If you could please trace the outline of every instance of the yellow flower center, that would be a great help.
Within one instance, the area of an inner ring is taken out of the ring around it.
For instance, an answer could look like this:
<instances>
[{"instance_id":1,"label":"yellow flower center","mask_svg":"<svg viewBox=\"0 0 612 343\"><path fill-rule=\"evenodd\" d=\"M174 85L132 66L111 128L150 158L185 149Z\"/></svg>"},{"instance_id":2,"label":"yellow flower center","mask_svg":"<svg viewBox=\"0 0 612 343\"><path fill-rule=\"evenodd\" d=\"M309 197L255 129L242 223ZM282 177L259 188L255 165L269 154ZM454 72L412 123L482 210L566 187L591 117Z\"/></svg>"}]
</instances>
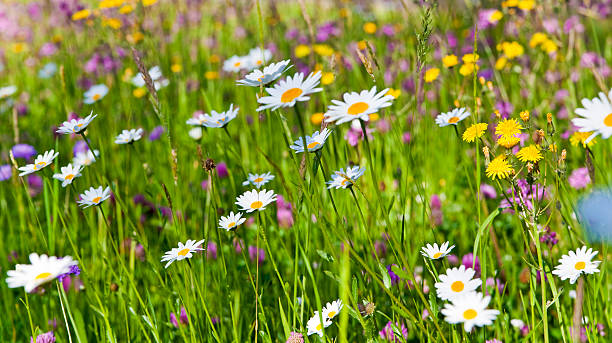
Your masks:
<instances>
[{"instance_id":1,"label":"yellow flower center","mask_svg":"<svg viewBox=\"0 0 612 343\"><path fill-rule=\"evenodd\" d=\"M38 280L45 279L51 276L51 273L45 272L40 274L35 277L35 280Z\"/></svg>"},{"instance_id":2,"label":"yellow flower center","mask_svg":"<svg viewBox=\"0 0 612 343\"><path fill-rule=\"evenodd\" d=\"M241 64L241 62L236 62L235 64L234 62L234 67L239 67Z\"/></svg>"},{"instance_id":3,"label":"yellow flower center","mask_svg":"<svg viewBox=\"0 0 612 343\"><path fill-rule=\"evenodd\" d=\"M260 76L257 80L258 82L262 82L263 78L263 75L261 78Z\"/></svg>"},{"instance_id":4,"label":"yellow flower center","mask_svg":"<svg viewBox=\"0 0 612 343\"><path fill-rule=\"evenodd\" d=\"M250 207L253 209L258 209L262 207L263 205L264 204L260 201L256 201L252 203Z\"/></svg>"},{"instance_id":5,"label":"yellow flower center","mask_svg":"<svg viewBox=\"0 0 612 343\"><path fill-rule=\"evenodd\" d=\"M335 316L336 312L335 311L331 311L328 313L328 316L329 318L333 318Z\"/></svg>"},{"instance_id":6,"label":"yellow flower center","mask_svg":"<svg viewBox=\"0 0 612 343\"><path fill-rule=\"evenodd\" d=\"M435 259L440 258L438 257L442 256L442 253L440 252L438 252L434 254L433 257Z\"/></svg>"},{"instance_id":7,"label":"yellow flower center","mask_svg":"<svg viewBox=\"0 0 612 343\"><path fill-rule=\"evenodd\" d=\"M228 228L231 228L235 226L236 224L236 222L231 222L228 226Z\"/></svg>"},{"instance_id":8,"label":"yellow flower center","mask_svg":"<svg viewBox=\"0 0 612 343\"><path fill-rule=\"evenodd\" d=\"M612 113L608 114L604 119L604 125L609 126L607 127L612 127Z\"/></svg>"},{"instance_id":9,"label":"yellow flower center","mask_svg":"<svg viewBox=\"0 0 612 343\"><path fill-rule=\"evenodd\" d=\"M575 264L575 269L578 270L583 270L586 266L585 262L581 261Z\"/></svg>"},{"instance_id":10,"label":"yellow flower center","mask_svg":"<svg viewBox=\"0 0 612 343\"><path fill-rule=\"evenodd\" d=\"M461 281L456 281L451 284L451 290L455 292L461 292L464 288L464 283Z\"/></svg>"},{"instance_id":11,"label":"yellow flower center","mask_svg":"<svg viewBox=\"0 0 612 343\"><path fill-rule=\"evenodd\" d=\"M369 105L367 103L363 102L356 102L349 107L347 112L351 115L357 115L362 113L369 109Z\"/></svg>"},{"instance_id":12,"label":"yellow flower center","mask_svg":"<svg viewBox=\"0 0 612 343\"><path fill-rule=\"evenodd\" d=\"M259 177L255 179L254 178L253 182L257 182L256 183L264 181L263 180L263 178L261 177Z\"/></svg>"},{"instance_id":13,"label":"yellow flower center","mask_svg":"<svg viewBox=\"0 0 612 343\"><path fill-rule=\"evenodd\" d=\"M342 184L343 186L350 180L346 178L341 182L341 186Z\"/></svg>"},{"instance_id":14,"label":"yellow flower center","mask_svg":"<svg viewBox=\"0 0 612 343\"><path fill-rule=\"evenodd\" d=\"M464 311L463 315L464 319L469 320L473 319L477 316L477 312L476 311L472 309L467 309L469 310Z\"/></svg>"},{"instance_id":15,"label":"yellow flower center","mask_svg":"<svg viewBox=\"0 0 612 343\"><path fill-rule=\"evenodd\" d=\"M100 99L101 97L101 95L99 94L94 94L92 98L93 98L94 101L96 101Z\"/></svg>"},{"instance_id":16,"label":"yellow flower center","mask_svg":"<svg viewBox=\"0 0 612 343\"><path fill-rule=\"evenodd\" d=\"M316 326L316 330L319 331L322 329L322 324L320 323Z\"/></svg>"},{"instance_id":17,"label":"yellow flower center","mask_svg":"<svg viewBox=\"0 0 612 343\"><path fill-rule=\"evenodd\" d=\"M448 123L453 124L457 123L459 121L459 117L455 116L451 117L448 121Z\"/></svg>"},{"instance_id":18,"label":"yellow flower center","mask_svg":"<svg viewBox=\"0 0 612 343\"><path fill-rule=\"evenodd\" d=\"M186 256L190 251L190 249L189 248L185 248L181 250L177 253L177 254L181 256Z\"/></svg>"},{"instance_id":19,"label":"yellow flower center","mask_svg":"<svg viewBox=\"0 0 612 343\"><path fill-rule=\"evenodd\" d=\"M68 180L72 180L74 178L74 174L69 174L65 176L65 179Z\"/></svg>"},{"instance_id":20,"label":"yellow flower center","mask_svg":"<svg viewBox=\"0 0 612 343\"><path fill-rule=\"evenodd\" d=\"M281 96L281 102L283 103L287 103L291 102L298 97L303 93L303 90L299 88L291 88L283 93Z\"/></svg>"},{"instance_id":21,"label":"yellow flower center","mask_svg":"<svg viewBox=\"0 0 612 343\"><path fill-rule=\"evenodd\" d=\"M93 198L92 201L92 202L97 203L99 203L101 199L102 198L98 196L98 197Z\"/></svg>"},{"instance_id":22,"label":"yellow flower center","mask_svg":"<svg viewBox=\"0 0 612 343\"><path fill-rule=\"evenodd\" d=\"M37 169L42 168L46 166L46 162L40 162L35 164L35 169Z\"/></svg>"},{"instance_id":23,"label":"yellow flower center","mask_svg":"<svg viewBox=\"0 0 612 343\"><path fill-rule=\"evenodd\" d=\"M307 145L308 150L309 149L312 149L318 146L319 145L321 144L317 142L311 142L311 143Z\"/></svg>"}]
</instances>

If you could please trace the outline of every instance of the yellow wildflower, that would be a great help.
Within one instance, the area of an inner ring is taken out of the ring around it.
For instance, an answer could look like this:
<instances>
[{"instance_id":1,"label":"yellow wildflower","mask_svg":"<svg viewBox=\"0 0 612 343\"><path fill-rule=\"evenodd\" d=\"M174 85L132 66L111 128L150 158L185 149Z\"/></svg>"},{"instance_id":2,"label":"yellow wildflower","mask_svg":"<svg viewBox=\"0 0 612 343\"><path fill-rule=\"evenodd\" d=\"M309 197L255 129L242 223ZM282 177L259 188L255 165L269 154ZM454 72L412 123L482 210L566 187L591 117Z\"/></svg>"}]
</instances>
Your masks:
<instances>
[{"instance_id":1,"label":"yellow wildflower","mask_svg":"<svg viewBox=\"0 0 612 343\"><path fill-rule=\"evenodd\" d=\"M73 21L77 21L88 18L91 14L91 11L87 9L83 9L74 13L71 18Z\"/></svg>"},{"instance_id":2,"label":"yellow wildflower","mask_svg":"<svg viewBox=\"0 0 612 343\"><path fill-rule=\"evenodd\" d=\"M426 83L430 83L437 79L440 73L440 69L436 68L430 68L425 72L424 79Z\"/></svg>"},{"instance_id":3,"label":"yellow wildflower","mask_svg":"<svg viewBox=\"0 0 612 343\"><path fill-rule=\"evenodd\" d=\"M443 56L442 62L445 67L450 68L458 64L458 58L456 55L452 54L444 57Z\"/></svg>"},{"instance_id":4,"label":"yellow wildflower","mask_svg":"<svg viewBox=\"0 0 612 343\"><path fill-rule=\"evenodd\" d=\"M486 175L490 178L494 180L497 178L500 179L506 178L514 172L513 168L506 159L504 155L500 155L488 164L486 171Z\"/></svg>"},{"instance_id":5,"label":"yellow wildflower","mask_svg":"<svg viewBox=\"0 0 612 343\"><path fill-rule=\"evenodd\" d=\"M324 113L313 113L315 114L311 115L310 120L313 125L320 125L322 122L324 117Z\"/></svg>"},{"instance_id":6,"label":"yellow wildflower","mask_svg":"<svg viewBox=\"0 0 612 343\"><path fill-rule=\"evenodd\" d=\"M509 137L518 134L523 127L514 119L505 119L497 124L495 134L502 136Z\"/></svg>"},{"instance_id":7,"label":"yellow wildflower","mask_svg":"<svg viewBox=\"0 0 612 343\"><path fill-rule=\"evenodd\" d=\"M324 85L328 85L332 83L334 81L335 77L333 73L334 72L324 72L322 75L321 79L321 83Z\"/></svg>"},{"instance_id":8,"label":"yellow wildflower","mask_svg":"<svg viewBox=\"0 0 612 343\"><path fill-rule=\"evenodd\" d=\"M327 56L331 56L334 52L333 48L328 45L324 44L316 44L313 46L313 50L318 54L325 57Z\"/></svg>"},{"instance_id":9,"label":"yellow wildflower","mask_svg":"<svg viewBox=\"0 0 612 343\"><path fill-rule=\"evenodd\" d=\"M296 46L294 50L294 53L297 58L301 58L306 56L310 54L311 53L311 49L310 47L306 45L301 44L297 46Z\"/></svg>"},{"instance_id":10,"label":"yellow wildflower","mask_svg":"<svg viewBox=\"0 0 612 343\"><path fill-rule=\"evenodd\" d=\"M529 146L521 148L519 152L516 155L518 159L522 162L531 162L535 163L542 159L543 157L540 151L540 150L539 146L535 145L529 145Z\"/></svg>"},{"instance_id":11,"label":"yellow wildflower","mask_svg":"<svg viewBox=\"0 0 612 343\"><path fill-rule=\"evenodd\" d=\"M386 95L390 95L397 99L401 93L401 89L396 89L390 88Z\"/></svg>"},{"instance_id":12,"label":"yellow wildflower","mask_svg":"<svg viewBox=\"0 0 612 343\"><path fill-rule=\"evenodd\" d=\"M476 139L481 137L485 132L488 126L486 123L476 123L467 128L464 132L462 136L462 139L467 142L474 142Z\"/></svg>"},{"instance_id":13,"label":"yellow wildflower","mask_svg":"<svg viewBox=\"0 0 612 343\"><path fill-rule=\"evenodd\" d=\"M377 25L375 23L371 22L368 22L364 24L363 27L364 32L369 33L367 34L372 34L376 33L377 29Z\"/></svg>"},{"instance_id":14,"label":"yellow wildflower","mask_svg":"<svg viewBox=\"0 0 612 343\"><path fill-rule=\"evenodd\" d=\"M207 80L218 79L219 77L219 75L217 71L206 71L204 76Z\"/></svg>"},{"instance_id":15,"label":"yellow wildflower","mask_svg":"<svg viewBox=\"0 0 612 343\"><path fill-rule=\"evenodd\" d=\"M495 69L500 70L504 68L506 66L508 61L506 57L502 56L498 58L495 64Z\"/></svg>"},{"instance_id":16,"label":"yellow wildflower","mask_svg":"<svg viewBox=\"0 0 612 343\"><path fill-rule=\"evenodd\" d=\"M592 139L589 143L586 143L586 141L592 134L592 132L574 132L570 137L569 139L572 146L578 146L580 143L585 149L587 146L591 147L594 143L595 145L596 139Z\"/></svg>"}]
</instances>

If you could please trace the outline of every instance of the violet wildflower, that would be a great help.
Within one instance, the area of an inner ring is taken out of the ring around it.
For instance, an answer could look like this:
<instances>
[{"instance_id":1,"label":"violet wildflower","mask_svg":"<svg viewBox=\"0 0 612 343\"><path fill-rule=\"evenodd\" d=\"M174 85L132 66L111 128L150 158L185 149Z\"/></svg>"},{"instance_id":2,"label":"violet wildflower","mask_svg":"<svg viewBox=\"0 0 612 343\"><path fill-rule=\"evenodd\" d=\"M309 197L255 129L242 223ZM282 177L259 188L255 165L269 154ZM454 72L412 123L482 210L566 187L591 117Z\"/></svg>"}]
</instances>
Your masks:
<instances>
[{"instance_id":1,"label":"violet wildflower","mask_svg":"<svg viewBox=\"0 0 612 343\"><path fill-rule=\"evenodd\" d=\"M218 251L217 246L215 242L209 241L207 245L206 253L207 259L211 259L216 260L217 258L217 253Z\"/></svg>"},{"instance_id":2,"label":"violet wildflower","mask_svg":"<svg viewBox=\"0 0 612 343\"><path fill-rule=\"evenodd\" d=\"M291 332L288 338L287 339L286 343L304 343L303 335L301 333L295 332Z\"/></svg>"},{"instance_id":3,"label":"violet wildflower","mask_svg":"<svg viewBox=\"0 0 612 343\"><path fill-rule=\"evenodd\" d=\"M292 227L294 223L294 219L292 213L292 203L285 201L284 197L278 194L276 204L277 202L277 219L280 227L284 228L288 228Z\"/></svg>"},{"instance_id":4,"label":"violet wildflower","mask_svg":"<svg viewBox=\"0 0 612 343\"><path fill-rule=\"evenodd\" d=\"M258 261L256 262L260 265L264 263L265 258L265 253L264 249L260 248L259 251L256 246L248 246L248 251L249 257L252 262Z\"/></svg>"},{"instance_id":5,"label":"violet wildflower","mask_svg":"<svg viewBox=\"0 0 612 343\"><path fill-rule=\"evenodd\" d=\"M0 181L4 181L10 179L12 176L12 169L11 165L7 164L3 165L0 165Z\"/></svg>"},{"instance_id":6,"label":"violet wildflower","mask_svg":"<svg viewBox=\"0 0 612 343\"><path fill-rule=\"evenodd\" d=\"M394 285L399 283L401 279L400 278L399 276L392 271L392 266L394 266L394 265L387 265L386 267L390 278L391 280L391 284Z\"/></svg>"},{"instance_id":7,"label":"violet wildflower","mask_svg":"<svg viewBox=\"0 0 612 343\"><path fill-rule=\"evenodd\" d=\"M394 325L390 320L385 326L379 333L381 339L391 342L400 342L406 340L408 337L408 331L405 325L402 322L401 324L397 322Z\"/></svg>"},{"instance_id":8,"label":"violet wildflower","mask_svg":"<svg viewBox=\"0 0 612 343\"><path fill-rule=\"evenodd\" d=\"M480 191L483 196L488 199L493 199L497 197L497 194L495 189L493 186L486 184L481 184L480 189Z\"/></svg>"},{"instance_id":9,"label":"violet wildflower","mask_svg":"<svg viewBox=\"0 0 612 343\"><path fill-rule=\"evenodd\" d=\"M162 125L155 127L150 133L148 138L149 138L150 141L154 141L160 138L163 133L164 133L164 129Z\"/></svg>"},{"instance_id":10,"label":"violet wildflower","mask_svg":"<svg viewBox=\"0 0 612 343\"><path fill-rule=\"evenodd\" d=\"M34 156L37 152L33 146L26 144L17 144L12 147L12 152L14 157L17 158L23 158L27 160L28 160Z\"/></svg>"},{"instance_id":11,"label":"violet wildflower","mask_svg":"<svg viewBox=\"0 0 612 343\"><path fill-rule=\"evenodd\" d=\"M41 334L36 337L36 341L32 336L29 342L34 343L52 343L56 342L56 340L53 331L51 331Z\"/></svg>"},{"instance_id":12,"label":"violet wildflower","mask_svg":"<svg viewBox=\"0 0 612 343\"><path fill-rule=\"evenodd\" d=\"M467 254L462 257L462 259L461 264L467 268L471 268L475 270L477 275L481 274L480 273L480 263L478 257L474 257L472 252Z\"/></svg>"}]
</instances>

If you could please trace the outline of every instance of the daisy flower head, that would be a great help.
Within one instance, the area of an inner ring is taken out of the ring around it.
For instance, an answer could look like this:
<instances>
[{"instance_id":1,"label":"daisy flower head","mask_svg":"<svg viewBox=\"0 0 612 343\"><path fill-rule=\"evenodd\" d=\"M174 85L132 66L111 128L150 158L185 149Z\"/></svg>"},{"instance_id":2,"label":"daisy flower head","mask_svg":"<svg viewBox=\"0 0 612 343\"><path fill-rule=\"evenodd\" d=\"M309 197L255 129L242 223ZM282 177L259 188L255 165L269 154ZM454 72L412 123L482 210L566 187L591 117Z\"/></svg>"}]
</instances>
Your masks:
<instances>
[{"instance_id":1,"label":"daisy flower head","mask_svg":"<svg viewBox=\"0 0 612 343\"><path fill-rule=\"evenodd\" d=\"M173 248L165 253L160 262L167 262L164 268L168 268L174 261L179 261L185 259L189 259L193 257L193 252L203 251L205 249L201 248L201 247L205 240L204 239L199 241L189 240L184 244L180 241L177 248Z\"/></svg>"},{"instance_id":2,"label":"daisy flower head","mask_svg":"<svg viewBox=\"0 0 612 343\"><path fill-rule=\"evenodd\" d=\"M435 283L436 292L438 297L443 300L453 300L469 293L474 293L476 289L480 286L481 282L479 278L472 279L475 274L475 270L471 268L466 268L463 264L457 268L447 269L446 274L442 274L439 276L440 282Z\"/></svg>"},{"instance_id":3,"label":"daisy flower head","mask_svg":"<svg viewBox=\"0 0 612 343\"><path fill-rule=\"evenodd\" d=\"M505 119L499 122L495 130L495 134L504 137L512 137L520 133L523 128L517 120L511 118L509 119Z\"/></svg>"},{"instance_id":4,"label":"daisy flower head","mask_svg":"<svg viewBox=\"0 0 612 343\"><path fill-rule=\"evenodd\" d=\"M385 89L377 93L376 85L371 90L364 90L359 93L355 92L348 92L343 94L343 101L336 100L332 100L333 105L328 105L328 111L324 114L325 122L330 123L334 122L337 125L357 119L368 121L370 120L370 115L376 113L381 109L392 105L393 96L388 94L389 89Z\"/></svg>"},{"instance_id":5,"label":"daisy flower head","mask_svg":"<svg viewBox=\"0 0 612 343\"><path fill-rule=\"evenodd\" d=\"M84 98L84 103L87 104L92 104L100 100L106 96L109 90L109 89L106 85L102 84L98 84L89 88L84 94L85 100Z\"/></svg>"},{"instance_id":6,"label":"daisy flower head","mask_svg":"<svg viewBox=\"0 0 612 343\"><path fill-rule=\"evenodd\" d=\"M289 76L272 87L266 88L266 92L270 95L259 98L257 102L262 105L256 109L257 112L268 109L275 110L282 107L293 107L297 101L306 101L310 99L308 95L322 91L322 88L316 88L320 81L322 73L318 71L309 74L304 80L304 73L296 73L293 77Z\"/></svg>"},{"instance_id":7,"label":"daisy flower head","mask_svg":"<svg viewBox=\"0 0 612 343\"><path fill-rule=\"evenodd\" d=\"M217 128L221 128L226 126L231 120L235 119L239 110L239 107L233 108L233 104L231 104L228 110L224 112L218 113L214 109L211 113L210 120L204 123L204 126Z\"/></svg>"},{"instance_id":8,"label":"daisy flower head","mask_svg":"<svg viewBox=\"0 0 612 343\"><path fill-rule=\"evenodd\" d=\"M246 180L241 184L244 186L253 185L257 187L258 189L270 181L274 179L275 176L270 173L271 172L265 172L267 173L259 174L253 174L249 173L247 180Z\"/></svg>"},{"instance_id":9,"label":"daisy flower head","mask_svg":"<svg viewBox=\"0 0 612 343\"><path fill-rule=\"evenodd\" d=\"M84 193L80 195L81 200L77 201L78 204L84 208L87 208L91 206L95 206L99 205L104 201L110 198L110 194L111 190L110 187L103 188L102 186L98 187L99 188L90 187L90 189L85 191Z\"/></svg>"},{"instance_id":10,"label":"daisy flower head","mask_svg":"<svg viewBox=\"0 0 612 343\"><path fill-rule=\"evenodd\" d=\"M96 161L96 156L99 156L99 151L97 150L92 151L88 149L87 151L81 151L77 153L73 159L73 165L78 166L88 166L92 164L92 163Z\"/></svg>"},{"instance_id":11,"label":"daisy flower head","mask_svg":"<svg viewBox=\"0 0 612 343\"><path fill-rule=\"evenodd\" d=\"M536 145L529 145L529 146L521 148L519 152L516 155L518 159L522 162L531 162L535 163L542 159L543 157L540 151L540 147Z\"/></svg>"},{"instance_id":12,"label":"daisy flower head","mask_svg":"<svg viewBox=\"0 0 612 343\"><path fill-rule=\"evenodd\" d=\"M246 57L248 64L247 68L252 69L257 68L262 66L271 59L272 55L271 51L267 49L262 49L258 47L251 49Z\"/></svg>"},{"instance_id":13,"label":"daisy flower head","mask_svg":"<svg viewBox=\"0 0 612 343\"><path fill-rule=\"evenodd\" d=\"M239 213L234 214L234 212L229 212L231 213L227 216L222 216L219 221L219 227L224 229L227 231L229 231L236 228L240 225L244 223L247 219L242 217L242 213L238 212Z\"/></svg>"},{"instance_id":14,"label":"daisy flower head","mask_svg":"<svg viewBox=\"0 0 612 343\"><path fill-rule=\"evenodd\" d=\"M470 332L474 326L483 327L481 326L491 325L500 312L497 310L487 308L491 298L488 296L483 297L482 293L473 292L457 298L450 303L447 303L441 311L448 323L454 324L463 323L466 332Z\"/></svg>"},{"instance_id":15,"label":"daisy flower head","mask_svg":"<svg viewBox=\"0 0 612 343\"><path fill-rule=\"evenodd\" d=\"M435 121L440 127L444 127L450 125L455 125L459 122L470 116L470 112L465 108L456 108L449 112L439 114L436 118Z\"/></svg>"},{"instance_id":16,"label":"daisy flower head","mask_svg":"<svg viewBox=\"0 0 612 343\"><path fill-rule=\"evenodd\" d=\"M317 334L322 337L323 335L323 327L329 327L332 323L330 320L324 317L322 322L318 311L314 311L314 316L309 319L307 323L307 331L308 329L307 335L309 336L316 333Z\"/></svg>"},{"instance_id":17,"label":"daisy flower head","mask_svg":"<svg viewBox=\"0 0 612 343\"><path fill-rule=\"evenodd\" d=\"M337 316L342 308L343 308L343 304L341 300L339 299L338 299L330 303L328 302L324 308L323 306L322 312L323 318L326 320L330 320Z\"/></svg>"},{"instance_id":18,"label":"daisy flower head","mask_svg":"<svg viewBox=\"0 0 612 343\"><path fill-rule=\"evenodd\" d=\"M18 176L22 176L30 174L40 170L51 164L56 157L57 157L59 153L57 153L53 150L49 150L43 154L39 154L35 160L33 164L29 164L18 168L21 172Z\"/></svg>"},{"instance_id":19,"label":"daisy flower head","mask_svg":"<svg viewBox=\"0 0 612 343\"><path fill-rule=\"evenodd\" d=\"M476 123L467 128L464 132L462 136L463 140L470 143L483 136L486 131L488 124L484 123Z\"/></svg>"},{"instance_id":20,"label":"daisy flower head","mask_svg":"<svg viewBox=\"0 0 612 343\"><path fill-rule=\"evenodd\" d=\"M62 187L66 187L68 185L72 183L75 178L81 176L81 173L83 166L77 165L68 164L67 166L61 168L61 173L57 173L53 175L53 178L62 181Z\"/></svg>"},{"instance_id":21,"label":"daisy flower head","mask_svg":"<svg viewBox=\"0 0 612 343\"><path fill-rule=\"evenodd\" d=\"M148 73L153 83L155 90L158 90L168 85L169 81L163 78L163 75L160 66L155 66L148 69ZM131 83L136 87L144 87L146 84L143 74L139 72L131 79Z\"/></svg>"},{"instance_id":22,"label":"daisy flower head","mask_svg":"<svg viewBox=\"0 0 612 343\"><path fill-rule=\"evenodd\" d=\"M96 113L94 116L93 111L88 116L84 118L72 119L73 120L63 122L56 132L60 134L79 134L85 131L90 122L98 115Z\"/></svg>"},{"instance_id":23,"label":"daisy flower head","mask_svg":"<svg viewBox=\"0 0 612 343\"><path fill-rule=\"evenodd\" d=\"M283 61L271 64L263 68L263 71L256 69L251 72L244 77L244 79L236 81L238 85L243 85L255 87L259 87L263 85L266 85L273 81L277 79L286 71L292 67L289 64L291 60L283 60Z\"/></svg>"},{"instance_id":24,"label":"daisy flower head","mask_svg":"<svg viewBox=\"0 0 612 343\"><path fill-rule=\"evenodd\" d=\"M357 180L360 177L365 173L365 167L353 166L355 167L347 167L346 172L341 168L340 171L336 171L332 176L332 180L328 181L328 189L335 188L337 189L351 187Z\"/></svg>"},{"instance_id":25,"label":"daisy flower head","mask_svg":"<svg viewBox=\"0 0 612 343\"><path fill-rule=\"evenodd\" d=\"M142 127L138 129L122 130L122 131L117 137L116 135L115 142L117 144L130 144L141 139L142 137L143 131Z\"/></svg>"},{"instance_id":26,"label":"daisy flower head","mask_svg":"<svg viewBox=\"0 0 612 343\"><path fill-rule=\"evenodd\" d=\"M13 85L9 85L11 86L0 87L0 99L3 99L8 97L12 95L17 91L17 87Z\"/></svg>"},{"instance_id":27,"label":"daisy flower head","mask_svg":"<svg viewBox=\"0 0 612 343\"><path fill-rule=\"evenodd\" d=\"M247 191L241 195L237 197L235 204L241 207L241 210L250 213L257 210L261 211L265 210L266 206L272 202L276 201L276 195L273 190L268 191L264 189L260 191L254 190Z\"/></svg>"},{"instance_id":28,"label":"daisy flower head","mask_svg":"<svg viewBox=\"0 0 612 343\"><path fill-rule=\"evenodd\" d=\"M591 261L599 252L592 250L594 249L584 246L576 250L575 252L570 250L567 255L563 255L559 261L559 265L551 272L564 280L569 279L571 284L574 284L581 274L593 274L599 271L598 266L601 261Z\"/></svg>"},{"instance_id":29,"label":"daisy flower head","mask_svg":"<svg viewBox=\"0 0 612 343\"><path fill-rule=\"evenodd\" d=\"M224 71L229 72L239 72L244 69L250 69L250 65L249 60L247 56L239 56L235 55L224 61L223 68Z\"/></svg>"},{"instance_id":30,"label":"daisy flower head","mask_svg":"<svg viewBox=\"0 0 612 343\"><path fill-rule=\"evenodd\" d=\"M331 132L328 128L324 128L321 132L316 131L310 136L306 136L306 149L310 152L315 152L321 149L325 143ZM301 136L300 139L296 140L293 145L290 145L291 150L292 149L297 153L301 153L305 151L303 140L305 140Z\"/></svg>"},{"instance_id":31,"label":"daisy flower head","mask_svg":"<svg viewBox=\"0 0 612 343\"><path fill-rule=\"evenodd\" d=\"M579 132L593 132L586 140L586 143L588 143L599 134L604 139L608 139L612 134L612 105L610 101L612 98L612 88L607 96L602 92L599 93L599 98L595 98L591 100L587 99L582 99L582 104L584 108L576 108L575 113L580 117L572 119L572 124L579 128Z\"/></svg>"},{"instance_id":32,"label":"daisy flower head","mask_svg":"<svg viewBox=\"0 0 612 343\"><path fill-rule=\"evenodd\" d=\"M496 178L501 179L506 178L514 172L514 170L511 165L506 159L505 155L499 155L493 160L489 163L486 169L486 173L488 177L494 180Z\"/></svg>"},{"instance_id":33,"label":"daisy flower head","mask_svg":"<svg viewBox=\"0 0 612 343\"><path fill-rule=\"evenodd\" d=\"M72 266L76 266L78 262L73 260L71 256L67 256L60 258L53 256L48 256L44 254L40 255L32 252L29 256L30 264L17 264L14 270L7 271L7 277L6 281L9 288L24 287L25 291L29 293L41 285L53 280L63 274L69 273Z\"/></svg>"},{"instance_id":34,"label":"daisy flower head","mask_svg":"<svg viewBox=\"0 0 612 343\"><path fill-rule=\"evenodd\" d=\"M439 246L436 242L432 245L428 243L425 247L422 247L421 252L422 255L431 259L439 259L445 257L454 247L454 245L450 246L448 241Z\"/></svg>"}]
</instances>

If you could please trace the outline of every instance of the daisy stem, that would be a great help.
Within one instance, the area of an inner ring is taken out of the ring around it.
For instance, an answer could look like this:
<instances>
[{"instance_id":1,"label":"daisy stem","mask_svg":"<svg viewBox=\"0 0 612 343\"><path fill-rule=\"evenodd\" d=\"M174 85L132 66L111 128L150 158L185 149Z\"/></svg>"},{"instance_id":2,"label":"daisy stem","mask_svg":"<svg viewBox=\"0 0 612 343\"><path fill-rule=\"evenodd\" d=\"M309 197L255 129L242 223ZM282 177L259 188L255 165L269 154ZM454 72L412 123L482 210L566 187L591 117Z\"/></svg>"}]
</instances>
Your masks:
<instances>
[{"instance_id":1,"label":"daisy stem","mask_svg":"<svg viewBox=\"0 0 612 343\"><path fill-rule=\"evenodd\" d=\"M70 330L66 316L62 298L62 295L66 295L62 292L63 290L64 289L60 289L60 282L61 281L57 280L56 285L57 285L58 293L58 298L59 298L63 316L69 340L69 342L72 342Z\"/></svg>"},{"instance_id":2,"label":"daisy stem","mask_svg":"<svg viewBox=\"0 0 612 343\"><path fill-rule=\"evenodd\" d=\"M301 139L302 139L304 149L304 153L305 165L306 170L309 170L309 160L307 144L306 136L305 125L303 121L303 118L299 109L299 105L296 103L296 104L297 105L293 106L296 116L298 117L298 121L302 135ZM306 176L306 171L303 176L304 180Z\"/></svg>"},{"instance_id":3,"label":"daisy stem","mask_svg":"<svg viewBox=\"0 0 612 343\"><path fill-rule=\"evenodd\" d=\"M94 158L96 157L94 151L90 145L89 141L86 136L85 132L84 131L80 133L80 134L85 142L89 150L93 154Z\"/></svg>"},{"instance_id":4,"label":"daisy stem","mask_svg":"<svg viewBox=\"0 0 612 343\"><path fill-rule=\"evenodd\" d=\"M322 165L322 153L320 149L316 153L318 157L319 161L319 167L322 173L324 179L324 183L327 179L327 176L325 171ZM337 217L339 217L339 216L331 190L327 187L327 191L330 197L331 202L334 210Z\"/></svg>"},{"instance_id":5,"label":"daisy stem","mask_svg":"<svg viewBox=\"0 0 612 343\"><path fill-rule=\"evenodd\" d=\"M371 177L375 191L378 187L378 182L375 171L374 166L374 162L372 158L371 150L368 137L366 128L366 124L363 120L359 120L362 128L366 149L367 156L369 165L368 168L370 171ZM382 209L385 218L385 222L388 223L388 216L386 212L386 209L382 203L382 199L381 192L376 192L378 199L378 203Z\"/></svg>"}]
</instances>

